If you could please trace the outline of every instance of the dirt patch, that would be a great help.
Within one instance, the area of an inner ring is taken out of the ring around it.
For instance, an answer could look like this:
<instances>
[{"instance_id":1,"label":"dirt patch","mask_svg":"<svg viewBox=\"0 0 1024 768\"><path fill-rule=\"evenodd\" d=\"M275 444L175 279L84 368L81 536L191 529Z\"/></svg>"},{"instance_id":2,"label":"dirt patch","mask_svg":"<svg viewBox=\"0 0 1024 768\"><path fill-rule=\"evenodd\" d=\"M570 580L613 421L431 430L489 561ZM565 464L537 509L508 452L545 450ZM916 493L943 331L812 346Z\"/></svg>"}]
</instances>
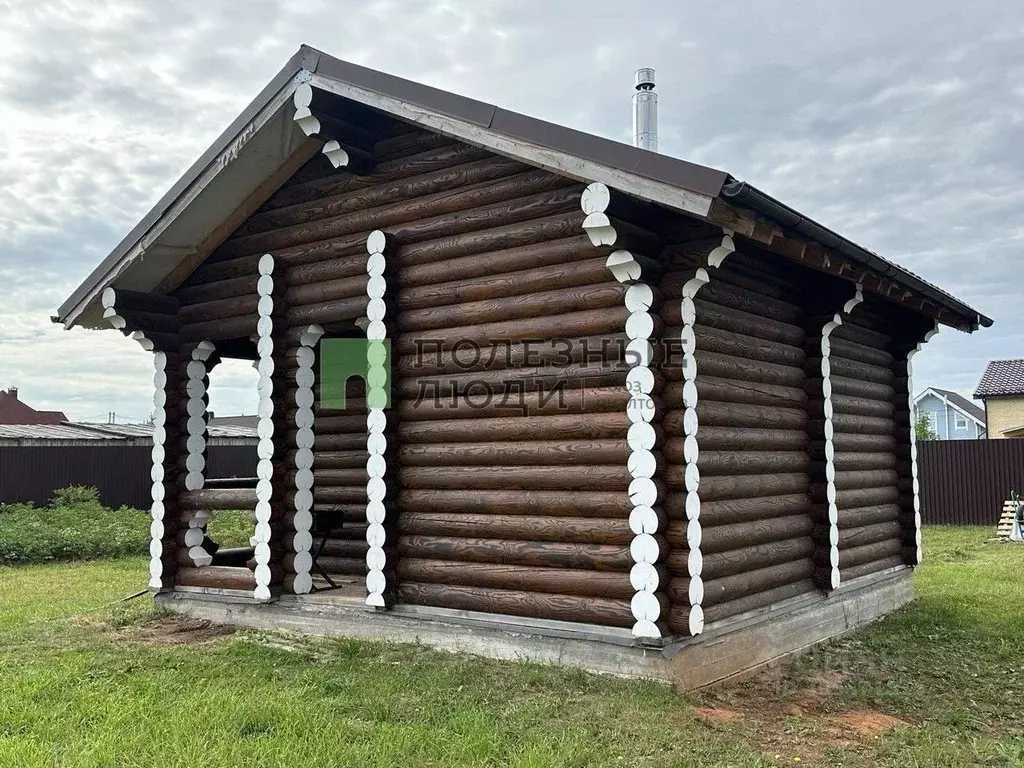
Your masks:
<instances>
[{"instance_id":1,"label":"dirt patch","mask_svg":"<svg viewBox=\"0 0 1024 768\"><path fill-rule=\"evenodd\" d=\"M838 670L826 670L807 677L802 686L793 693L788 704L783 705L782 712L787 715L801 715L818 710L821 706L848 678L847 674Z\"/></svg>"},{"instance_id":2,"label":"dirt patch","mask_svg":"<svg viewBox=\"0 0 1024 768\"><path fill-rule=\"evenodd\" d=\"M829 721L833 724L834 730L838 730L840 736L854 734L863 737L874 737L895 727L912 725L906 721L899 718L881 713L866 711L856 711L831 717Z\"/></svg>"},{"instance_id":3,"label":"dirt patch","mask_svg":"<svg viewBox=\"0 0 1024 768\"><path fill-rule=\"evenodd\" d=\"M181 617L168 617L149 622L125 633L132 641L147 645L162 646L170 646L203 644L234 633L235 629L231 627L217 624L204 620Z\"/></svg>"},{"instance_id":4,"label":"dirt patch","mask_svg":"<svg viewBox=\"0 0 1024 768\"><path fill-rule=\"evenodd\" d=\"M695 707L694 712L700 717L713 723L724 724L729 724L737 722L743 719L743 714L737 711L729 709L717 707Z\"/></svg>"}]
</instances>

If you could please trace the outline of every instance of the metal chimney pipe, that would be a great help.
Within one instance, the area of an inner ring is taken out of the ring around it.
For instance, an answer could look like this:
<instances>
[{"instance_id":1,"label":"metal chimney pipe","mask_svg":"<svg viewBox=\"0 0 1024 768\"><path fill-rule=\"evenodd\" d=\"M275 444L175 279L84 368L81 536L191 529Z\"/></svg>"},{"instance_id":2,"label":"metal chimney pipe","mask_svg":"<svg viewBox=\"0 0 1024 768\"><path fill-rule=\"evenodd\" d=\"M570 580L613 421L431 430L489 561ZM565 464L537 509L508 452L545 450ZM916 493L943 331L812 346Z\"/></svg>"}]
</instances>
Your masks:
<instances>
[{"instance_id":1,"label":"metal chimney pipe","mask_svg":"<svg viewBox=\"0 0 1024 768\"><path fill-rule=\"evenodd\" d=\"M635 92L633 96L633 120L634 146L656 152L658 151L657 125L657 95L654 90L655 85L654 68L640 68L635 71Z\"/></svg>"}]
</instances>

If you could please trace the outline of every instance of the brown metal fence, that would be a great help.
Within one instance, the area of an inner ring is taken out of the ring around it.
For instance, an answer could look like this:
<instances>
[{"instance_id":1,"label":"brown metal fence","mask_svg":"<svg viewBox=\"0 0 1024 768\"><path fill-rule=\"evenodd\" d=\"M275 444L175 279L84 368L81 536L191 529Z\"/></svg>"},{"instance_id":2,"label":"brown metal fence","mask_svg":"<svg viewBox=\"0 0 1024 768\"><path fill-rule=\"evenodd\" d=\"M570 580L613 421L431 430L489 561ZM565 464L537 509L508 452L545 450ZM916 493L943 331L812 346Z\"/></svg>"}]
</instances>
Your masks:
<instances>
[{"instance_id":1,"label":"brown metal fence","mask_svg":"<svg viewBox=\"0 0 1024 768\"><path fill-rule=\"evenodd\" d=\"M151 497L151 447L144 445L65 445L0 446L0 503L27 502L44 505L52 495L54 490L73 485L96 486L104 505L114 507L125 505L148 510ZM254 445L213 445L208 448L208 477L255 476L257 456Z\"/></svg>"},{"instance_id":2,"label":"brown metal fence","mask_svg":"<svg viewBox=\"0 0 1024 768\"><path fill-rule=\"evenodd\" d=\"M922 521L927 524L980 525L996 526L1004 503L1012 489L1024 494L1024 439L1000 439L995 440L926 441L917 443Z\"/></svg>"}]
</instances>

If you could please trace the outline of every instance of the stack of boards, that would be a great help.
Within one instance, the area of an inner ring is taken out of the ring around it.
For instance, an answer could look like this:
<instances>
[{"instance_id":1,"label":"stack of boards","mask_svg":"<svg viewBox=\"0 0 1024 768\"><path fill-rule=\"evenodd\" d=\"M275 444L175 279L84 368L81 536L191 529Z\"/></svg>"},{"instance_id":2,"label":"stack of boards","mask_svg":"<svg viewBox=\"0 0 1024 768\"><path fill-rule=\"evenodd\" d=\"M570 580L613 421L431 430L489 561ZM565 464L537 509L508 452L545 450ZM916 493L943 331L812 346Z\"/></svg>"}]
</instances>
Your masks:
<instances>
[{"instance_id":1,"label":"stack of boards","mask_svg":"<svg viewBox=\"0 0 1024 768\"><path fill-rule=\"evenodd\" d=\"M997 526L997 538L1004 540L1011 540L1011 535L1014 517L1017 512L1017 506L1015 502L1007 499L1004 503L1001 517Z\"/></svg>"}]
</instances>

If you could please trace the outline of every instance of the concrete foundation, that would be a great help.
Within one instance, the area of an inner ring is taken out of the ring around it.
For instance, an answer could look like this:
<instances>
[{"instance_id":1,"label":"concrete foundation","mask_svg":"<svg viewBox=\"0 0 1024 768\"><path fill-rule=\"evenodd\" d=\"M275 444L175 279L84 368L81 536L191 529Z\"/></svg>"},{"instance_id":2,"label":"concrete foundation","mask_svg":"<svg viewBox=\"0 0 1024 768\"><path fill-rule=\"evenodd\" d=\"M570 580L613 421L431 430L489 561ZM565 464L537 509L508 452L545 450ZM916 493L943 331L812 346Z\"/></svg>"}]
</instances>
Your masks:
<instances>
[{"instance_id":1,"label":"concrete foundation","mask_svg":"<svg viewBox=\"0 0 1024 768\"><path fill-rule=\"evenodd\" d=\"M245 595L178 590L157 594L157 603L173 611L219 623L250 628L290 631L307 634L426 645L445 650L508 660L519 660L578 667L594 672L670 682L686 691L749 673L833 637L855 630L908 603L913 597L910 568L902 567L852 580L827 596L816 594L802 596L708 626L702 635L692 638L668 638L661 647L636 646L628 630L460 611L404 606L385 611L368 608L361 599L332 596L330 592L304 596L285 595L270 603L260 603Z\"/></svg>"}]
</instances>

